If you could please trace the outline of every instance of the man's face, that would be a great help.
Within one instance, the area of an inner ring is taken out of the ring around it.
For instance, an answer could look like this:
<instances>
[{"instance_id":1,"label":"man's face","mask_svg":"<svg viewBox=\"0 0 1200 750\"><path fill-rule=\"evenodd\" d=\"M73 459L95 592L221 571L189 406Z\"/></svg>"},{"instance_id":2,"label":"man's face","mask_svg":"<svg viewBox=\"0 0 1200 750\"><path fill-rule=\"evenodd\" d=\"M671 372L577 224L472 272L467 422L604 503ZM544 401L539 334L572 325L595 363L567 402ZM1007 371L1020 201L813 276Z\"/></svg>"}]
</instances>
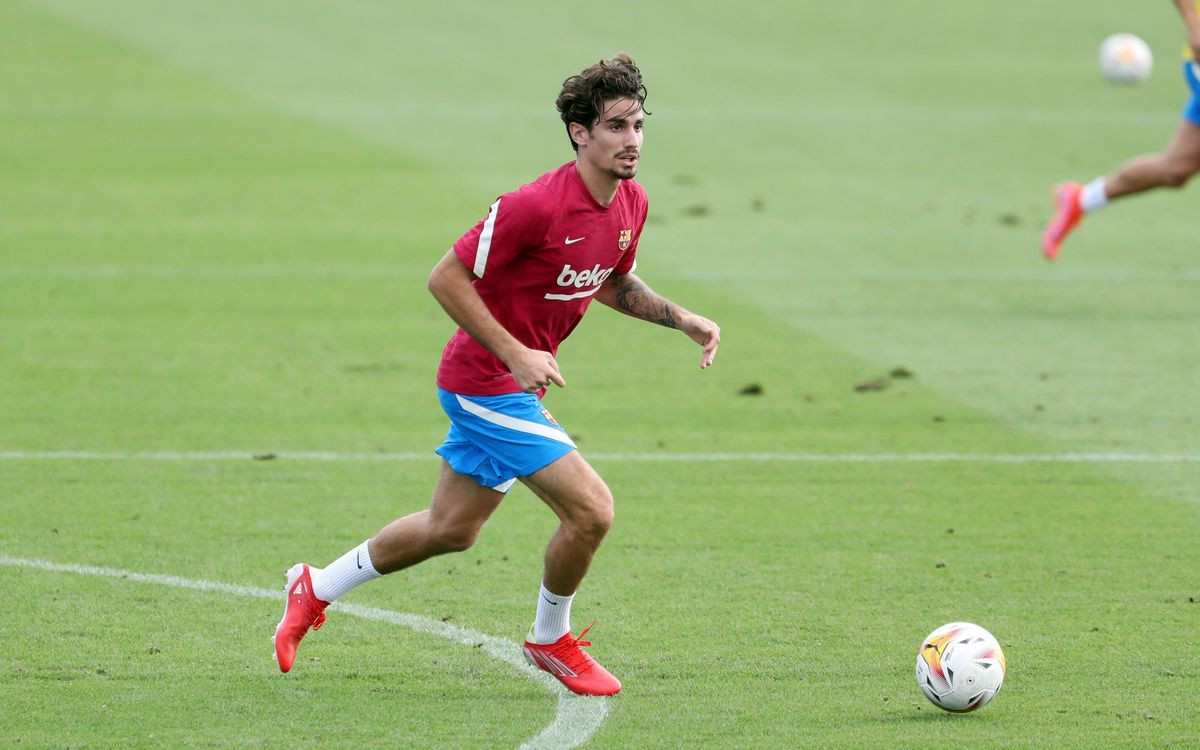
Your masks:
<instances>
[{"instance_id":1,"label":"man's face","mask_svg":"<svg viewBox=\"0 0 1200 750\"><path fill-rule=\"evenodd\" d=\"M643 140L643 129L645 114L639 101L634 98L619 98L604 102L604 108L599 120L589 131L579 127L579 154L594 167L619 179L632 179L636 173Z\"/></svg>"}]
</instances>

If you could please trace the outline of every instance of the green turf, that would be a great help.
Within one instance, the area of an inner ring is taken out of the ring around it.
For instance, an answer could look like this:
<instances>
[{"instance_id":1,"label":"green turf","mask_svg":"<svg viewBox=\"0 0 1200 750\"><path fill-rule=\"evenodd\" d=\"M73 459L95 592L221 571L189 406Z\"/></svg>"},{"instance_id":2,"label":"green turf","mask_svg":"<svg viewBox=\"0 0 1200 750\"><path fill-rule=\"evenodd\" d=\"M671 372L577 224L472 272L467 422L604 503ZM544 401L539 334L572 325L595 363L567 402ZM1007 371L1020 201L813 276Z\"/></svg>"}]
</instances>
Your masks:
<instances>
[{"instance_id":1,"label":"green turf","mask_svg":"<svg viewBox=\"0 0 1200 750\"><path fill-rule=\"evenodd\" d=\"M592 652L625 681L591 747L1194 747L1198 739L1200 406L1192 391L1200 368L1193 190L1133 200L1089 221L1054 267L1041 262L1036 242L1054 180L1088 178L1167 141L1183 98L1174 63L1182 34L1168 4L1014 2L1000 10L969 3L898 2L874 7L812 2L773 6L615 4L581 19L571 6L361 3L337 10L325 3L19 0L0 8L0 451L418 453L404 461L0 459L0 555L272 588L298 556L322 564L429 497L444 420L430 391L438 354L452 327L423 286L428 269L499 193L571 156L550 104L563 76L622 48L642 62L652 92L642 175L652 203L638 269L654 287L722 323L725 338L716 368L700 373L697 350L678 335L596 308L559 353L568 387L545 402L614 488L618 521L576 603L576 626L598 619ZM537 683L477 649L340 612L304 646L295 672L282 677L269 659L277 602L8 565L0 633L0 745L26 747L303 746L518 747L554 720L556 700ZM518 488L472 548L353 592L346 601L420 615L517 642L529 623L551 513ZM1011 672L996 702L972 716L946 716L924 700L911 678L918 640L943 621L980 621L1005 645ZM1108 462L677 460L672 454L1044 456L1071 453L1191 457L1182 463ZM1139 32L1155 46L1159 70L1145 87L1118 90L1098 80L1093 61L1099 39L1116 30ZM668 458L628 463L615 453Z\"/></svg>"}]
</instances>

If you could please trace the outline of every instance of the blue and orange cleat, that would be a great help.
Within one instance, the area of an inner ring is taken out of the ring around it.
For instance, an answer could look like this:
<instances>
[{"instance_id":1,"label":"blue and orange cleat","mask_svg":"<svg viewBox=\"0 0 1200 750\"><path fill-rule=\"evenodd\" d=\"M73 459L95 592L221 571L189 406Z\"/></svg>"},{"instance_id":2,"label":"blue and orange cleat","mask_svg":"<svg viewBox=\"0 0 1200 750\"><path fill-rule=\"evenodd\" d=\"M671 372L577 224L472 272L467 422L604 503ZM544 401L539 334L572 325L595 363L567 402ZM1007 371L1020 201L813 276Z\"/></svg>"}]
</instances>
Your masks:
<instances>
[{"instance_id":1,"label":"blue and orange cleat","mask_svg":"<svg viewBox=\"0 0 1200 750\"><path fill-rule=\"evenodd\" d=\"M328 603L317 598L313 593L309 565L300 562L288 570L287 575L285 612L275 631L274 642L276 660L282 672L289 672L292 667L299 644L310 628L314 630L318 629L324 624L326 617L324 611Z\"/></svg>"},{"instance_id":2,"label":"blue and orange cleat","mask_svg":"<svg viewBox=\"0 0 1200 750\"><path fill-rule=\"evenodd\" d=\"M550 673L576 694L604 696L618 693L622 686L619 680L582 650L581 646L590 646L591 642L581 640L592 626L588 625L576 639L569 632L552 644L538 644L531 642L532 628L524 644L523 651L530 664Z\"/></svg>"},{"instance_id":3,"label":"blue and orange cleat","mask_svg":"<svg viewBox=\"0 0 1200 750\"><path fill-rule=\"evenodd\" d=\"M1083 184L1071 182L1057 186L1054 193L1056 212L1042 236L1043 255L1050 262L1058 258L1062 242L1070 232L1078 225L1084 214L1080 202Z\"/></svg>"}]
</instances>

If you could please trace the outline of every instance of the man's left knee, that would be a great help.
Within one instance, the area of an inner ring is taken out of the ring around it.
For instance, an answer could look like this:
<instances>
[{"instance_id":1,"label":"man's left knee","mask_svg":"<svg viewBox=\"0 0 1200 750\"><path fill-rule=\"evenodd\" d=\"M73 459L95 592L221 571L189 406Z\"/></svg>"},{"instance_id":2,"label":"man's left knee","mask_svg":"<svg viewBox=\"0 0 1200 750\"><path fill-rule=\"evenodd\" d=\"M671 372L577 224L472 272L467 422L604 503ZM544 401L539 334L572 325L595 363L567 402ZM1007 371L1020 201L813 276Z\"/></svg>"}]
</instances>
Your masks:
<instances>
[{"instance_id":1,"label":"man's left knee","mask_svg":"<svg viewBox=\"0 0 1200 750\"><path fill-rule=\"evenodd\" d=\"M604 537L612 526L615 517L613 497L610 490L602 482L598 487L592 488L587 494L587 499L573 516L574 525L578 533L593 538L599 539Z\"/></svg>"}]
</instances>

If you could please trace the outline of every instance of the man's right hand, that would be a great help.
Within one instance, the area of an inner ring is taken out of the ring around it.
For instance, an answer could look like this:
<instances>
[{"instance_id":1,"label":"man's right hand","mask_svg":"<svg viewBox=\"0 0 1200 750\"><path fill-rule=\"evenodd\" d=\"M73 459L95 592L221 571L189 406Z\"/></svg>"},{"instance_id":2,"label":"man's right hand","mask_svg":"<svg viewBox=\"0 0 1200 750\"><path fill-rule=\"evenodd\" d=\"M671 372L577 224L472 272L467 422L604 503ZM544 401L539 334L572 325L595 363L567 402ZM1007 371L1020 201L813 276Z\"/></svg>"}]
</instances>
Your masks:
<instances>
[{"instance_id":1,"label":"man's right hand","mask_svg":"<svg viewBox=\"0 0 1200 750\"><path fill-rule=\"evenodd\" d=\"M562 387L566 385L553 356L548 352L527 348L523 348L507 360L506 364L520 388L526 392L534 393L552 384Z\"/></svg>"}]
</instances>

